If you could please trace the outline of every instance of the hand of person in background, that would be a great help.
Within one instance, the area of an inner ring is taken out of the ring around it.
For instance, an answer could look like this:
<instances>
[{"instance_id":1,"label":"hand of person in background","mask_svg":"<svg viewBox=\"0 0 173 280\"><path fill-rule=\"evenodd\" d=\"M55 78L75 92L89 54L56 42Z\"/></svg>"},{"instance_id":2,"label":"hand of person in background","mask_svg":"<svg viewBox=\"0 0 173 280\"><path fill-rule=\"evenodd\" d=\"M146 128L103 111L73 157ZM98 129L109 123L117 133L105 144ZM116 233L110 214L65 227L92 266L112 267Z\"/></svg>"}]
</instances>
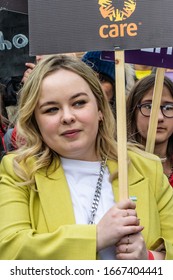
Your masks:
<instances>
[{"instance_id":1,"label":"hand of person in background","mask_svg":"<svg viewBox=\"0 0 173 280\"><path fill-rule=\"evenodd\" d=\"M25 83L28 78L29 75L32 71L38 62L42 60L45 56L46 55L37 55L36 58L36 62L34 63L25 63L25 66L29 68L24 72L24 73L23 77L21 81L21 83Z\"/></svg>"},{"instance_id":2,"label":"hand of person in background","mask_svg":"<svg viewBox=\"0 0 173 280\"><path fill-rule=\"evenodd\" d=\"M21 83L25 83L28 78L28 77L34 68L36 64L32 63L25 63L25 64L28 68L24 73L23 77L21 81Z\"/></svg>"}]
</instances>

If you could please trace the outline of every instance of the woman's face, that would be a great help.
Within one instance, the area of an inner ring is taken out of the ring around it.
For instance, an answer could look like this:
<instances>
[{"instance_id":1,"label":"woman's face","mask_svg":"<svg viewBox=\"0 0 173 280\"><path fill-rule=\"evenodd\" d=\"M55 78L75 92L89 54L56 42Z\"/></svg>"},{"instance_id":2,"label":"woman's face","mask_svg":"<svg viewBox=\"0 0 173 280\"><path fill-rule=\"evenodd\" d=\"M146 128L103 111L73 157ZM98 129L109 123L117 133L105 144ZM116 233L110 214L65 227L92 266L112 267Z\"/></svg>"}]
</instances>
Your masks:
<instances>
[{"instance_id":1,"label":"woman's face","mask_svg":"<svg viewBox=\"0 0 173 280\"><path fill-rule=\"evenodd\" d=\"M86 81L80 76L68 70L61 69L51 74L44 79L42 83L40 97L35 110L35 117L39 128L45 143L53 150L61 156L68 158L93 161L97 160L96 154L95 152L96 138L98 131L99 122L102 118L102 113L98 109L96 99Z\"/></svg>"},{"instance_id":2,"label":"woman's face","mask_svg":"<svg viewBox=\"0 0 173 280\"><path fill-rule=\"evenodd\" d=\"M159 144L163 143L168 141L169 137L173 134L173 118L168 118L164 116L160 109L158 117L158 122L156 134L156 145ZM142 137L143 141L143 145L144 143L145 145L147 136L149 124L149 117L143 116L140 111L141 110L137 109L136 114L137 129ZM169 104L173 104L173 98L170 92L166 86L164 86L163 89L161 101L161 105ZM151 88L142 99L140 103L141 104L147 104L152 102L153 90L153 88Z\"/></svg>"},{"instance_id":3,"label":"woman's face","mask_svg":"<svg viewBox=\"0 0 173 280\"><path fill-rule=\"evenodd\" d=\"M110 102L113 97L114 93L113 87L111 83L107 81L103 82L101 82L102 88L105 93L108 100Z\"/></svg>"}]
</instances>

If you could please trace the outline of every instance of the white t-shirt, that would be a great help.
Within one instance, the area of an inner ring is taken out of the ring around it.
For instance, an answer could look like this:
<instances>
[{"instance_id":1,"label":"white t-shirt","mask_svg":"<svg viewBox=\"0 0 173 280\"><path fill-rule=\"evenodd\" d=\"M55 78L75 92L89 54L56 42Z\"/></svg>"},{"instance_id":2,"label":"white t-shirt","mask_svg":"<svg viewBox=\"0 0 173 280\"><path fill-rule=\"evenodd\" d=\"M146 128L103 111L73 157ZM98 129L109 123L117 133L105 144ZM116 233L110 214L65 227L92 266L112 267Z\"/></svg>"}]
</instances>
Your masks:
<instances>
[{"instance_id":1,"label":"white t-shirt","mask_svg":"<svg viewBox=\"0 0 173 280\"><path fill-rule=\"evenodd\" d=\"M99 162L93 162L77 160L69 159L61 157L62 166L64 170L71 194L74 211L75 214L76 224L88 224L89 222L94 195L100 171L100 167L101 163ZM99 202L98 208L95 217L95 223L96 225L106 212L115 204L114 197L111 184L109 181L109 172L107 166L104 173L101 192L101 196ZM101 251L99 253L101 259L115 259L115 245L114 247L108 248Z\"/></svg>"}]
</instances>

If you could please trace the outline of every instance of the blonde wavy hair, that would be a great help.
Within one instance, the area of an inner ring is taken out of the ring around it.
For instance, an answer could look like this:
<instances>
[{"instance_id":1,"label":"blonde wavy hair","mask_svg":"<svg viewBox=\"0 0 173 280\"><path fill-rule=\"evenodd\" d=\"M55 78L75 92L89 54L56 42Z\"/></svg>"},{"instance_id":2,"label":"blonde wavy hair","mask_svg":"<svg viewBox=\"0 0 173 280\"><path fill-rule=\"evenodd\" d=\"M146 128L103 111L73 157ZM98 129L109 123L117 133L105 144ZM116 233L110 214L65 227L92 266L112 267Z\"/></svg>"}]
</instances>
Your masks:
<instances>
[{"instance_id":1,"label":"blonde wavy hair","mask_svg":"<svg viewBox=\"0 0 173 280\"><path fill-rule=\"evenodd\" d=\"M59 165L59 160L54 161L55 157L59 159L59 155L52 150L50 148L44 141L40 132L36 121L34 112L40 96L42 82L44 78L61 69L65 69L73 72L79 75L87 82L95 97L97 102L98 108L103 114L103 119L99 126L96 142L96 152L99 157L104 158L117 160L116 125L115 120L106 97L103 91L100 83L94 71L77 57L75 57L64 55L52 55L46 57L36 65L22 89L20 94L19 107L19 115L17 123L17 137L20 141L18 143L19 148L16 152L16 155L13 163L16 174L24 180L25 184L34 182L34 174L41 168L46 167L48 169L52 162L56 162L54 169L57 169L57 161ZM21 139L24 139L24 143L21 144ZM20 163L25 166L25 168L22 168Z\"/></svg>"}]
</instances>

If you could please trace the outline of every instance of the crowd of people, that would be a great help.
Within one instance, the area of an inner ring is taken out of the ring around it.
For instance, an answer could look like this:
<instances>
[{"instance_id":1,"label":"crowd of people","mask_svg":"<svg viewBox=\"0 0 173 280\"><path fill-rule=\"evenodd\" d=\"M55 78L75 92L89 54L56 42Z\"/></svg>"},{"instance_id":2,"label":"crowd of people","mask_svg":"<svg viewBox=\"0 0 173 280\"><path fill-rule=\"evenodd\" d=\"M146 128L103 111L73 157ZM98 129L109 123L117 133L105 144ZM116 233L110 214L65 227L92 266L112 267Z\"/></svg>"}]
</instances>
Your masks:
<instances>
[{"instance_id":1,"label":"crowd of people","mask_svg":"<svg viewBox=\"0 0 173 280\"><path fill-rule=\"evenodd\" d=\"M99 259L138 260L173 260L173 187L173 119L173 82L165 75L156 134L155 149L153 154L145 152L155 78L155 71L146 71L142 74L137 72L137 66L125 65L125 71L127 106L127 118L129 198L119 201L118 178L118 167L116 119L116 94L115 63L102 60L100 56L101 52L86 52L80 58L73 54L68 55L64 54L45 56L38 56L35 64L26 64L28 68L20 79L16 92L16 103L12 105L16 107L15 118L9 118L7 108L9 104L4 105L7 88L7 84L1 85L0 140L1 155L0 172L0 259L55 259L70 260L74 259L91 260ZM132 201L132 197L136 197L136 202Z\"/></svg>"}]
</instances>

